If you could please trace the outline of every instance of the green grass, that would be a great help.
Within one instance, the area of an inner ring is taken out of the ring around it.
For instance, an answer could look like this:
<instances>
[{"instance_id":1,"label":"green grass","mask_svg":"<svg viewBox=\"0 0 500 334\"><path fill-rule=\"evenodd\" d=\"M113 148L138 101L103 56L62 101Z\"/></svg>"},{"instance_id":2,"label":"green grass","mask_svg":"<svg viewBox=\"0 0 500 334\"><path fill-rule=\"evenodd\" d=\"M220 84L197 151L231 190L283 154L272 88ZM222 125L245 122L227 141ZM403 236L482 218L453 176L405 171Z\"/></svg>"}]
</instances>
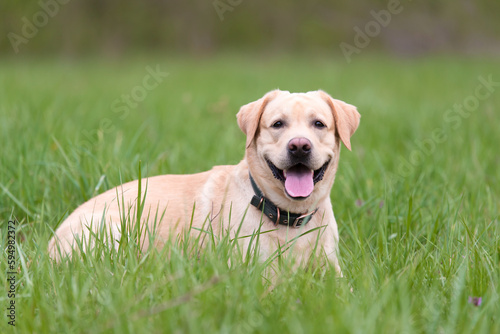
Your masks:
<instances>
[{"instance_id":1,"label":"green grass","mask_svg":"<svg viewBox=\"0 0 500 334\"><path fill-rule=\"evenodd\" d=\"M0 332L52 333L186 333L278 333L500 333L500 227L499 220L500 186L499 122L500 86L467 115L448 122L443 117L447 110L474 94L480 75L500 82L500 62L494 60L441 57L405 61L381 57L357 57L349 66L341 59L290 57L226 56L209 59L157 58L135 58L122 61L4 60L0 66L0 204L1 242L0 280L7 282L7 220L17 219L17 261L16 328L8 327L5 315L0 320ZM353 152L343 150L338 173L331 197L341 237L340 250L344 279L336 278L332 271L299 270L293 273L284 263L281 278L273 290L263 277L267 265L239 259L238 249L227 236L198 253L193 243L172 241L167 253L151 251L138 257L133 238L116 252L99 246L93 254L55 265L45 251L52 231L76 206L93 196L126 181L138 178L140 160L143 175L201 172L219 164L236 164L243 156L245 138L237 127L235 115L240 106L261 97L266 91L277 88L293 91L324 89L335 97L356 105L362 115L361 125L352 140ZM125 117L112 109L112 102L142 83L147 66L157 66L170 75ZM4 315L9 302L6 282L0 289L0 305ZM483 297L479 308L467 302L469 296ZM430 140L435 129L441 129L445 140ZM416 162L410 168L403 160ZM421 142L428 148L418 149Z\"/></svg>"}]
</instances>

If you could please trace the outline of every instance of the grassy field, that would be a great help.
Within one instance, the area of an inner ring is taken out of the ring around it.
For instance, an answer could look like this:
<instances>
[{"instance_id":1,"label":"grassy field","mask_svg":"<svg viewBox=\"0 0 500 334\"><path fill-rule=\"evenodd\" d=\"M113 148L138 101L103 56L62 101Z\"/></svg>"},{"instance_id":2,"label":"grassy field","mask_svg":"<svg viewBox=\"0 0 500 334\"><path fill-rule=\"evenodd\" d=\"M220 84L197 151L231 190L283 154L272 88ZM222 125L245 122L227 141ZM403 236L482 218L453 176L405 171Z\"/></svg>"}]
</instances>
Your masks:
<instances>
[{"instance_id":1,"label":"grassy field","mask_svg":"<svg viewBox=\"0 0 500 334\"><path fill-rule=\"evenodd\" d=\"M255 333L500 333L500 218L500 125L499 120L500 86L486 81L500 82L500 62L495 60L440 57L429 59L400 60L381 57L358 57L348 66L343 59L227 55L213 59L159 58L133 58L123 61L4 60L0 65L0 209L1 239L0 277L1 333ZM331 196L340 234L340 252L344 278L336 278L332 271L306 270L291 272L284 264L282 278L273 290L261 277L267 266L251 261L242 263L231 240L223 238L198 256L193 256L186 243L171 243L168 256L152 251L138 258L132 241L112 256L95 254L60 264L52 263L45 250L53 229L80 203L125 181L138 178L140 161L143 175L201 172L219 164L236 164L243 156L245 139L236 124L235 115L240 106L261 97L266 91L277 88L293 91L324 89L335 97L356 105L362 115L361 124L352 141L353 152L343 150L338 174ZM15 328L9 325L8 220L17 220ZM482 297L479 307L469 302L469 297ZM148 76L151 71L160 71L154 80ZM128 102L121 95L136 96Z\"/></svg>"}]
</instances>

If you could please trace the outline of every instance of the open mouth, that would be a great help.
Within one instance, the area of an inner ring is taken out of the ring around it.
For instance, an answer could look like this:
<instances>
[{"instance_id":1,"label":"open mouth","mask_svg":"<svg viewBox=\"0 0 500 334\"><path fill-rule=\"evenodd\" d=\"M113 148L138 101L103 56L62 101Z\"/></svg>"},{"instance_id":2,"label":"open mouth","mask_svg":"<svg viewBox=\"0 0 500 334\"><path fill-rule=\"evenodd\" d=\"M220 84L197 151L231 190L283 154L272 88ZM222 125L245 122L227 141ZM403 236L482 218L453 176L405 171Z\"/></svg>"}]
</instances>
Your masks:
<instances>
[{"instance_id":1,"label":"open mouth","mask_svg":"<svg viewBox=\"0 0 500 334\"><path fill-rule=\"evenodd\" d=\"M283 170L279 169L270 161L267 158L266 161L275 178L284 183L286 194L295 199L304 199L310 196L313 190L315 184L323 179L327 167L328 167L330 160L327 161L323 166L316 170L312 170L303 164L299 163L287 169Z\"/></svg>"}]
</instances>

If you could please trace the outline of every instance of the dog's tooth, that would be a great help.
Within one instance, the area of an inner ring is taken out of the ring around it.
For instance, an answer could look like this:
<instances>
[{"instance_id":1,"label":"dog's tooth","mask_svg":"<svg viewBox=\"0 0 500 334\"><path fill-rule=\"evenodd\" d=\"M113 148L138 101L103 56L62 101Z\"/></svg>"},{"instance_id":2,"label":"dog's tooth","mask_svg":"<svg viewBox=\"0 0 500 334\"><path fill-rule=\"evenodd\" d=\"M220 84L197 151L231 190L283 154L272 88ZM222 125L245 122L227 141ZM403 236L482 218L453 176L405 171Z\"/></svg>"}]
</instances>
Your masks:
<instances>
[{"instance_id":1,"label":"dog's tooth","mask_svg":"<svg viewBox=\"0 0 500 334\"><path fill-rule=\"evenodd\" d=\"M283 174L286 179L287 173L287 171L285 170L283 170Z\"/></svg>"}]
</instances>

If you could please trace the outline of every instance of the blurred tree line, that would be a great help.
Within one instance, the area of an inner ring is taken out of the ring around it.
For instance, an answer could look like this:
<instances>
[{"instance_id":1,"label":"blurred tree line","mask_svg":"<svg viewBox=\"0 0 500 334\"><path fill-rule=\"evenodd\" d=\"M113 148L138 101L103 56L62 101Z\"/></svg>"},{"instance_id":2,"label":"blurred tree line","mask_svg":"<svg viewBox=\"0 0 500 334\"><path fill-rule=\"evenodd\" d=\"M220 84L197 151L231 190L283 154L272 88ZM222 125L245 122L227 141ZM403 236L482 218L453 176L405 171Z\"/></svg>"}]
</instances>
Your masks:
<instances>
[{"instance_id":1,"label":"blurred tree line","mask_svg":"<svg viewBox=\"0 0 500 334\"><path fill-rule=\"evenodd\" d=\"M374 31L370 41L370 49L410 55L438 51L468 52L500 52L500 0L444 0L440 1L382 0L335 1L329 0L294 1L278 0L273 1L255 0L55 0L12 1L5 0L0 3L1 22L0 54L56 54L75 55L101 53L115 55L144 50L201 53L209 53L224 49L250 50L321 51L340 53L339 44L343 42L353 44L356 36L355 27L359 27L363 32L367 23L375 20L374 14L398 3L400 11L379 24L380 32Z\"/></svg>"}]
</instances>

